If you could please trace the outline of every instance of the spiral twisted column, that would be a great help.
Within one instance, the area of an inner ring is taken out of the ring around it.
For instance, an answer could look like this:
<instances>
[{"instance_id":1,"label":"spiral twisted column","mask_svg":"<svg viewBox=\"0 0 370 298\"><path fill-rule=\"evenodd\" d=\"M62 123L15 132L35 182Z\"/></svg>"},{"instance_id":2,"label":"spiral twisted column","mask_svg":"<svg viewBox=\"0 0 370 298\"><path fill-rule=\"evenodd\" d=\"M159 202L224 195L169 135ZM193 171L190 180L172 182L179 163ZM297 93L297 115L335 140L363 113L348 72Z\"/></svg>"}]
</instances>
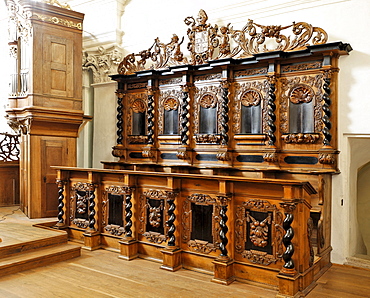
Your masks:
<instances>
[{"instance_id":1,"label":"spiral twisted column","mask_svg":"<svg viewBox=\"0 0 370 298\"><path fill-rule=\"evenodd\" d=\"M183 85L182 88L182 93L181 112L180 118L181 132L181 144L182 146L186 146L188 142L188 124L189 120L188 115L189 112L188 107L189 87L188 85Z\"/></svg>"},{"instance_id":2,"label":"spiral twisted column","mask_svg":"<svg viewBox=\"0 0 370 298\"><path fill-rule=\"evenodd\" d=\"M147 100L148 106L147 114L148 120L148 145L153 145L154 143L154 92L153 87L149 86L148 89L148 96Z\"/></svg>"},{"instance_id":3,"label":"spiral twisted column","mask_svg":"<svg viewBox=\"0 0 370 298\"><path fill-rule=\"evenodd\" d=\"M330 71L326 71L324 74L324 79L323 88L324 92L323 97L323 104L322 109L324 113L322 120L324 126L322 130L323 136L324 134L323 145L325 147L331 147L330 143L332 138L330 131L332 125L330 120L331 116L331 112L330 108L331 102L330 96L331 92L330 86L331 80L331 75Z\"/></svg>"},{"instance_id":4,"label":"spiral twisted column","mask_svg":"<svg viewBox=\"0 0 370 298\"><path fill-rule=\"evenodd\" d=\"M276 87L276 80L275 76L270 76L269 79L268 101L267 104L267 113L268 117L267 122L268 129L267 134L269 140L268 141L268 145L272 147L276 146L275 145L276 139L275 133L276 131L275 120L276 122L276 117L275 113L276 109L275 101L276 97L275 93Z\"/></svg>"},{"instance_id":5,"label":"spiral twisted column","mask_svg":"<svg viewBox=\"0 0 370 298\"><path fill-rule=\"evenodd\" d=\"M294 235L294 231L291 225L294 219L294 217L292 213L295 209L297 203L280 203L281 207L283 207L285 211L285 218L283 222L283 228L285 231L283 238L283 243L286 249L283 254L283 259L285 263L283 266L282 273L292 275L294 275L296 272L293 259L292 259L294 252L294 246L292 242Z\"/></svg>"},{"instance_id":6,"label":"spiral twisted column","mask_svg":"<svg viewBox=\"0 0 370 298\"><path fill-rule=\"evenodd\" d=\"M131 238L132 236L132 229L131 231L132 225L132 220L131 222L132 214L132 206L131 197L132 199L131 189L130 189L128 194L126 194L125 199L125 237L127 238Z\"/></svg>"},{"instance_id":7,"label":"spiral twisted column","mask_svg":"<svg viewBox=\"0 0 370 298\"><path fill-rule=\"evenodd\" d=\"M174 212L176 208L176 206L174 202L174 198L172 197L170 197L167 201L169 207L168 208L168 216L167 225L169 228L167 233L169 238L168 243L167 245L170 247L174 247L175 245L176 238L174 234L176 227L174 223L176 218Z\"/></svg>"},{"instance_id":8,"label":"spiral twisted column","mask_svg":"<svg viewBox=\"0 0 370 298\"><path fill-rule=\"evenodd\" d=\"M229 123L229 117L228 112L229 114L229 109L228 105L229 101L228 97L229 91L229 83L227 80L223 80L222 82L221 80L222 96L222 102L220 107L221 121L221 127L220 138L221 146L227 147L228 146L229 138L228 134L229 128L228 121Z\"/></svg>"},{"instance_id":9,"label":"spiral twisted column","mask_svg":"<svg viewBox=\"0 0 370 298\"><path fill-rule=\"evenodd\" d=\"M95 217L96 213L95 208L96 204L95 203L95 186L97 186L93 183L90 183L89 186L89 231L95 231L95 224L96 222Z\"/></svg>"},{"instance_id":10,"label":"spiral twisted column","mask_svg":"<svg viewBox=\"0 0 370 298\"><path fill-rule=\"evenodd\" d=\"M56 225L58 227L60 227L64 225L64 218L63 220L64 215L64 211L63 209L65 205L64 202L64 186L66 183L66 182L61 180L57 180L56 183L57 183L58 191L58 217L57 215L58 221Z\"/></svg>"},{"instance_id":11,"label":"spiral twisted column","mask_svg":"<svg viewBox=\"0 0 370 298\"><path fill-rule=\"evenodd\" d=\"M221 253L220 255L221 259L228 259L228 252L227 248L228 240L227 235L229 228L228 230L227 224L228 218L227 213L227 209L229 198L225 196L217 196L221 206L220 213L220 223L219 221L220 229L220 233L219 231L220 239L220 249Z\"/></svg>"},{"instance_id":12,"label":"spiral twisted column","mask_svg":"<svg viewBox=\"0 0 370 298\"><path fill-rule=\"evenodd\" d=\"M117 125L116 123L117 129L117 145L123 144L123 127L124 123L123 118L123 102L124 92L121 90L117 90L116 95L117 93L117 117L116 115L117 121Z\"/></svg>"}]
</instances>

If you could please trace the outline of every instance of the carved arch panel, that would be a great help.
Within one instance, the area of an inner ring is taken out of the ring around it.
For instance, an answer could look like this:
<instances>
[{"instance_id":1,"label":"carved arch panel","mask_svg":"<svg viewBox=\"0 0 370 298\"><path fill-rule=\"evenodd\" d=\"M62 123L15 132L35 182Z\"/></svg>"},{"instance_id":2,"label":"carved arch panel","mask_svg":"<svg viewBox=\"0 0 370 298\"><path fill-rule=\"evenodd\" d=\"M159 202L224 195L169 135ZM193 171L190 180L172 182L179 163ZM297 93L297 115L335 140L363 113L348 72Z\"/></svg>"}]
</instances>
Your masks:
<instances>
[{"instance_id":1,"label":"carved arch panel","mask_svg":"<svg viewBox=\"0 0 370 298\"><path fill-rule=\"evenodd\" d=\"M318 74L316 75L309 75L290 77L285 77L280 80L281 93L280 102L280 129L284 143L315 143L319 140L323 125L322 120L323 74Z\"/></svg>"},{"instance_id":2,"label":"carved arch panel","mask_svg":"<svg viewBox=\"0 0 370 298\"><path fill-rule=\"evenodd\" d=\"M205 254L208 254L218 249L220 244L220 235L219 237L220 229L219 222L221 206L217 203L217 199L205 194L192 194L186 198L183 204L182 221L182 242L187 244L189 250Z\"/></svg>"},{"instance_id":3,"label":"carved arch panel","mask_svg":"<svg viewBox=\"0 0 370 298\"><path fill-rule=\"evenodd\" d=\"M102 229L108 233L115 236L120 236L125 233L125 227L124 229L125 221L125 204L126 196L131 195L132 191L131 187L121 186L110 186L105 188L103 192L102 211Z\"/></svg>"},{"instance_id":4,"label":"carved arch panel","mask_svg":"<svg viewBox=\"0 0 370 298\"><path fill-rule=\"evenodd\" d=\"M252 133L264 133L268 130L267 121L267 102L269 83L268 85L268 80L252 80L254 81L240 82L235 83L234 111L233 120L233 129L235 134ZM258 119L254 119L254 117L258 117Z\"/></svg>"}]
</instances>

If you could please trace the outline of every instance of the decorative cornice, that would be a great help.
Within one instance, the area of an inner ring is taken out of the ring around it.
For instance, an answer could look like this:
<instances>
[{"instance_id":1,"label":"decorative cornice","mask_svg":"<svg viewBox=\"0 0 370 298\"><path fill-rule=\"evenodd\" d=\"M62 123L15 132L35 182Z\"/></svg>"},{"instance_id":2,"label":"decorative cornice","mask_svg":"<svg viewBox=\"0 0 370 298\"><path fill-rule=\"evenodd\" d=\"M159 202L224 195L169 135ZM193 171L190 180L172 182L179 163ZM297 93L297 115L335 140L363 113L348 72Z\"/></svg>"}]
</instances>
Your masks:
<instances>
[{"instance_id":1,"label":"decorative cornice","mask_svg":"<svg viewBox=\"0 0 370 298\"><path fill-rule=\"evenodd\" d=\"M88 70L92 70L93 76L93 83L99 83L110 82L111 80L109 77L110 74L115 74L117 66L120 62L122 58L122 49L115 45L106 49L100 45L95 51L84 51L83 56L83 69Z\"/></svg>"}]
</instances>

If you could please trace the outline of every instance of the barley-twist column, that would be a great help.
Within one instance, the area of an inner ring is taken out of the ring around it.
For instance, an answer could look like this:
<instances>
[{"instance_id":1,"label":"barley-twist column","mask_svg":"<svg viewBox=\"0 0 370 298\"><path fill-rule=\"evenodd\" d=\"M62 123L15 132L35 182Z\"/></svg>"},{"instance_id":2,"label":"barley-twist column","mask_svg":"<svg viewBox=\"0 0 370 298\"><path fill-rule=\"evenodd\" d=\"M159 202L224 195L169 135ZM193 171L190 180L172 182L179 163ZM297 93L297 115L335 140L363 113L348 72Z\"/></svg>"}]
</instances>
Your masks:
<instances>
[{"instance_id":1,"label":"barley-twist column","mask_svg":"<svg viewBox=\"0 0 370 298\"><path fill-rule=\"evenodd\" d=\"M58 191L58 217L57 215L58 221L56 225L58 227L64 226L64 218L63 220L64 214L64 209L63 211L64 205L64 186L66 183L67 182L58 179L56 182L57 183Z\"/></svg>"},{"instance_id":2,"label":"barley-twist column","mask_svg":"<svg viewBox=\"0 0 370 298\"><path fill-rule=\"evenodd\" d=\"M221 130L220 134L221 142L221 146L227 147L228 146L229 138L228 134L229 128L228 121L229 123L229 114L228 116L229 110L228 104L229 102L228 98L229 90L229 82L225 80L221 81L222 95L222 102L220 107L221 121Z\"/></svg>"},{"instance_id":3,"label":"barley-twist column","mask_svg":"<svg viewBox=\"0 0 370 298\"><path fill-rule=\"evenodd\" d=\"M174 202L174 198L175 197L171 196L170 197L167 201L169 207L168 208L168 216L167 225L169 228L167 233L169 238L167 246L168 245L169 247L173 246L174 248L176 239L174 233L176 229L176 227L174 223L176 218L174 212L176 208L176 206Z\"/></svg>"},{"instance_id":4,"label":"barley-twist column","mask_svg":"<svg viewBox=\"0 0 370 298\"><path fill-rule=\"evenodd\" d=\"M188 142L188 121L189 123L188 114L188 103L189 89L188 85L183 85L182 88L182 94L181 113L180 117L181 133L181 144L182 146L186 146Z\"/></svg>"},{"instance_id":5,"label":"barley-twist column","mask_svg":"<svg viewBox=\"0 0 370 298\"><path fill-rule=\"evenodd\" d=\"M330 131L332 125L330 120L331 116L331 112L330 108L331 102L330 96L331 92L330 86L331 80L331 76L330 71L326 71L324 75L324 79L323 88L324 92L323 97L323 104L322 109L324 113L322 119L324 126L322 130L324 137L323 143L324 147L331 147L330 142L332 138Z\"/></svg>"},{"instance_id":6,"label":"barley-twist column","mask_svg":"<svg viewBox=\"0 0 370 298\"><path fill-rule=\"evenodd\" d=\"M276 112L275 98L276 100L275 89L276 91L275 82L276 81L275 76L271 76L270 78L269 76L269 84L268 97L267 110L268 118L267 122L268 128L267 134L269 139L268 141L268 145L273 147L274 145L275 147L276 138L275 134L276 128L275 123L276 119L275 110Z\"/></svg>"},{"instance_id":7,"label":"barley-twist column","mask_svg":"<svg viewBox=\"0 0 370 298\"><path fill-rule=\"evenodd\" d=\"M132 237L132 229L131 231L132 223L131 219L132 217L132 204L131 200L132 196L131 193L131 189L129 189L129 193L125 195L125 223L126 221L125 228L125 237L130 238Z\"/></svg>"},{"instance_id":8,"label":"barley-twist column","mask_svg":"<svg viewBox=\"0 0 370 298\"><path fill-rule=\"evenodd\" d=\"M123 118L123 99L124 93L121 91L123 90L117 90L116 95L117 93L117 125L116 123L117 129L117 144L123 144L123 127L124 123Z\"/></svg>"},{"instance_id":9,"label":"barley-twist column","mask_svg":"<svg viewBox=\"0 0 370 298\"><path fill-rule=\"evenodd\" d=\"M148 87L148 102L147 100L148 106L147 114L148 120L148 145L153 145L154 143L154 92L152 87Z\"/></svg>"},{"instance_id":10,"label":"barley-twist column","mask_svg":"<svg viewBox=\"0 0 370 298\"><path fill-rule=\"evenodd\" d=\"M297 203L280 203L281 207L283 207L285 211L285 218L283 222L283 226L285 233L282 240L284 245L286 249L283 255L283 259L285 263L281 272L290 275L294 275L296 272L294 264L292 257L294 253L294 246L292 242L294 235L294 231L291 225L294 219L293 212L295 210Z\"/></svg>"},{"instance_id":11,"label":"barley-twist column","mask_svg":"<svg viewBox=\"0 0 370 298\"><path fill-rule=\"evenodd\" d=\"M95 224L96 222L95 217L96 213L95 208L96 205L95 200L95 184L91 183L89 185L89 232L91 232L95 231Z\"/></svg>"}]
</instances>

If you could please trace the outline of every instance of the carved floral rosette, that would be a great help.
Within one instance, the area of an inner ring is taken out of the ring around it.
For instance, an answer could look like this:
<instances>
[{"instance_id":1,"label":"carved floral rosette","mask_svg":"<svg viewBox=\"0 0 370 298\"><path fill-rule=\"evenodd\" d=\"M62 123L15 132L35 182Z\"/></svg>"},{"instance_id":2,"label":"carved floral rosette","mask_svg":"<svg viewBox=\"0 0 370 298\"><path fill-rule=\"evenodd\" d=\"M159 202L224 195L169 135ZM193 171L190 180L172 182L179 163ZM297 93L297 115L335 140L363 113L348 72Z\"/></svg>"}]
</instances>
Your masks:
<instances>
[{"instance_id":1,"label":"carved floral rosette","mask_svg":"<svg viewBox=\"0 0 370 298\"><path fill-rule=\"evenodd\" d=\"M282 240L284 234L283 223L283 215L279 210L277 206L265 200L250 199L237 207L236 211L235 230L235 252L253 263L267 266L282 259L283 252L284 252ZM265 219L259 221L253 218L250 211L255 211L266 214ZM272 254L268 254L268 253L259 249L268 246L266 245L271 245L272 249ZM246 249L246 243L249 242L253 244L253 249ZM249 233L247 233L247 229L249 226ZM267 242L271 239L271 243Z\"/></svg>"},{"instance_id":2,"label":"carved floral rosette","mask_svg":"<svg viewBox=\"0 0 370 298\"><path fill-rule=\"evenodd\" d=\"M172 90L160 91L159 97L159 101L160 103L158 109L158 126L159 134L163 134L164 132L164 111L167 110L167 111L174 110L178 110L178 114L180 117L181 109L181 95L182 93L180 89L176 90L177 89L170 89Z\"/></svg>"},{"instance_id":3,"label":"carved floral rosette","mask_svg":"<svg viewBox=\"0 0 370 298\"><path fill-rule=\"evenodd\" d=\"M261 104L261 108L263 123L263 133L267 132L268 128L266 118L267 120L267 109L268 91L269 85L268 80L254 80L245 82L235 83L235 89L234 112L232 124L234 133L240 133L241 127L241 109L242 105L247 106L257 105Z\"/></svg>"},{"instance_id":4,"label":"carved floral rosette","mask_svg":"<svg viewBox=\"0 0 370 298\"><path fill-rule=\"evenodd\" d=\"M129 140L128 138L129 143L141 143L146 136L133 136L132 133L132 116L135 111L135 113L142 112L146 112L147 110L147 93L145 92L140 92L136 93L127 93L128 111L130 111L126 114L127 116L127 129L128 133L130 136ZM145 124L147 128L148 127L148 123ZM146 117L146 121L147 122L147 118L149 117ZM139 141L136 140L139 139Z\"/></svg>"},{"instance_id":5,"label":"carved floral rosette","mask_svg":"<svg viewBox=\"0 0 370 298\"><path fill-rule=\"evenodd\" d=\"M220 85L212 86L195 87L194 106L194 118L193 129L195 134L199 134L200 114L200 107L207 108L212 108L217 107L217 131L221 131L222 127L221 126L221 117L220 108L219 108L222 103L222 89Z\"/></svg>"},{"instance_id":6,"label":"carved floral rosette","mask_svg":"<svg viewBox=\"0 0 370 298\"><path fill-rule=\"evenodd\" d=\"M169 227L165 224L168 220L168 209L169 207L167 201L169 199L175 199L178 193L171 191L150 189L142 192L140 196L139 203L139 210L140 214L139 219L139 234L143 235L148 241L153 243L160 244L166 241L168 237L168 233ZM163 234L153 231L147 231L147 224L153 227L163 227L164 232ZM150 199L159 200L160 202L159 206L155 207L150 205Z\"/></svg>"},{"instance_id":7,"label":"carved floral rosette","mask_svg":"<svg viewBox=\"0 0 370 298\"><path fill-rule=\"evenodd\" d=\"M219 232L220 234L220 227L219 223L220 217L221 203L218 199L206 194L192 194L186 198L183 204L182 217L182 242L186 243L191 251L201 253L208 254L218 249L221 242ZM192 216L191 203L194 203L198 205L213 205L212 222L212 230L213 242L211 243L201 240L195 239L191 239L192 227Z\"/></svg>"},{"instance_id":8,"label":"carved floral rosette","mask_svg":"<svg viewBox=\"0 0 370 298\"><path fill-rule=\"evenodd\" d=\"M109 224L109 194L122 196L122 209L123 211L122 218L125 218L125 199L126 195L131 195L132 191L132 188L125 186L117 186L111 185L113 186L106 187L102 195L103 199L102 204L102 229L112 235L119 236L120 236L125 232L124 227L124 226Z\"/></svg>"},{"instance_id":9,"label":"carved floral rosette","mask_svg":"<svg viewBox=\"0 0 370 298\"><path fill-rule=\"evenodd\" d=\"M323 89L322 91L323 77L322 73L315 75L309 75L289 77L284 77L280 79L281 94L280 99L280 130L282 134L289 134L288 137L283 137L286 142L312 143L317 141L317 137L314 135L305 134L307 135L304 139L289 133L289 106L290 102L295 103L313 102L314 106L314 133L319 133L322 129L322 103Z\"/></svg>"},{"instance_id":10,"label":"carved floral rosette","mask_svg":"<svg viewBox=\"0 0 370 298\"><path fill-rule=\"evenodd\" d=\"M70 205L70 222L75 225L79 228L85 229L89 226L88 213L89 200L90 192L94 190L94 185L90 183L78 182L73 184L71 188ZM84 195L80 194L84 192ZM81 215L81 219L79 216L77 215Z\"/></svg>"}]
</instances>

